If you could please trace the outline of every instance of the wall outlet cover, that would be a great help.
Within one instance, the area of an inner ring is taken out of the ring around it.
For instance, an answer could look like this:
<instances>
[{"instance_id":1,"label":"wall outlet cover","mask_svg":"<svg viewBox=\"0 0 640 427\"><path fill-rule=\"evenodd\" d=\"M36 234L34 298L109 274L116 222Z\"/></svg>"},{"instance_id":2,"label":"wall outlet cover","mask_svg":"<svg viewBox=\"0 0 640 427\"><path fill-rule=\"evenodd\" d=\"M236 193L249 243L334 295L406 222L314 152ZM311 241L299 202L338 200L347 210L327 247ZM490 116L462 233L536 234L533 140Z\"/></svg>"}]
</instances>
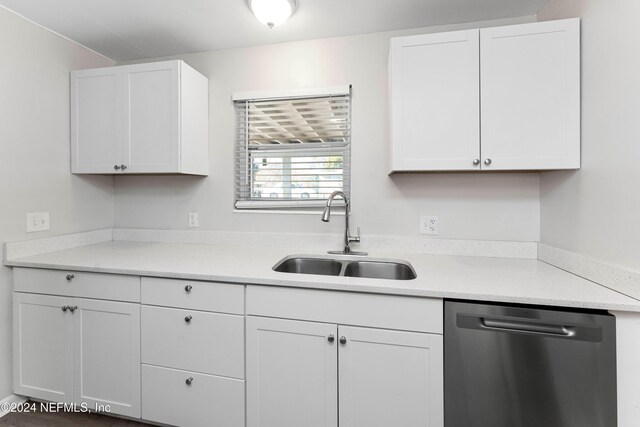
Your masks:
<instances>
[{"instance_id":1,"label":"wall outlet cover","mask_svg":"<svg viewBox=\"0 0 640 427\"><path fill-rule=\"evenodd\" d=\"M27 232L34 232L45 231L50 229L50 216L49 212L31 212L26 214L26 220L27 224L26 229Z\"/></svg>"},{"instance_id":2,"label":"wall outlet cover","mask_svg":"<svg viewBox=\"0 0 640 427\"><path fill-rule=\"evenodd\" d=\"M439 229L439 221L437 216L421 215L420 220L420 233L430 235L438 235Z\"/></svg>"},{"instance_id":3,"label":"wall outlet cover","mask_svg":"<svg viewBox=\"0 0 640 427\"><path fill-rule=\"evenodd\" d=\"M190 228L197 228L199 227L198 220L198 213L196 212L189 212L189 220L188 218Z\"/></svg>"}]
</instances>

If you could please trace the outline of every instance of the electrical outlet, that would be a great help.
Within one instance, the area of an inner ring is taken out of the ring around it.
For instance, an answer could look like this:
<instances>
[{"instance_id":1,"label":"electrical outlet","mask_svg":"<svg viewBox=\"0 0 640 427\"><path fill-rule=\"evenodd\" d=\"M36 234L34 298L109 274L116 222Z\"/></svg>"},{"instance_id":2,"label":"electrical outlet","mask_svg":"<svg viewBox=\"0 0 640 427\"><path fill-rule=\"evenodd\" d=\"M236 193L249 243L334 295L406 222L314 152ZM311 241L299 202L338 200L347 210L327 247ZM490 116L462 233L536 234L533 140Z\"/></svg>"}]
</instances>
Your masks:
<instances>
[{"instance_id":1,"label":"electrical outlet","mask_svg":"<svg viewBox=\"0 0 640 427\"><path fill-rule=\"evenodd\" d=\"M192 228L197 228L199 227L198 222L198 213L196 212L189 212L189 227Z\"/></svg>"},{"instance_id":2,"label":"electrical outlet","mask_svg":"<svg viewBox=\"0 0 640 427\"><path fill-rule=\"evenodd\" d=\"M30 212L32 213L27 213L26 218L27 225L26 230L28 232L34 232L45 231L50 229L50 216L49 212Z\"/></svg>"},{"instance_id":3,"label":"electrical outlet","mask_svg":"<svg viewBox=\"0 0 640 427\"><path fill-rule=\"evenodd\" d=\"M439 221L437 216L421 215L420 220L420 233L430 235L438 235L439 229Z\"/></svg>"}]
</instances>

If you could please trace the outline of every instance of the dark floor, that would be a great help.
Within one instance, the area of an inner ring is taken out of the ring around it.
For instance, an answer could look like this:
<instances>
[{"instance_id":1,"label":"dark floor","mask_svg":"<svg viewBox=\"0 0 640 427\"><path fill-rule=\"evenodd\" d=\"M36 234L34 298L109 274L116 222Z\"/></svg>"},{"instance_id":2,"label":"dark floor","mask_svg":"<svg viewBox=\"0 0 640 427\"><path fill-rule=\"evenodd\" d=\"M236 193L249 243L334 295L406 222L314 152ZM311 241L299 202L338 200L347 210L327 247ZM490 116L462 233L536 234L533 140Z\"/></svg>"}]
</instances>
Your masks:
<instances>
[{"instance_id":1,"label":"dark floor","mask_svg":"<svg viewBox=\"0 0 640 427\"><path fill-rule=\"evenodd\" d=\"M0 426L23 427L72 427L76 426L81 427L140 427L151 426L150 424L142 423L99 414L94 413L48 412L40 412L40 406L39 402L29 402L30 406L35 403L36 412L13 412L8 414L0 419Z\"/></svg>"}]
</instances>

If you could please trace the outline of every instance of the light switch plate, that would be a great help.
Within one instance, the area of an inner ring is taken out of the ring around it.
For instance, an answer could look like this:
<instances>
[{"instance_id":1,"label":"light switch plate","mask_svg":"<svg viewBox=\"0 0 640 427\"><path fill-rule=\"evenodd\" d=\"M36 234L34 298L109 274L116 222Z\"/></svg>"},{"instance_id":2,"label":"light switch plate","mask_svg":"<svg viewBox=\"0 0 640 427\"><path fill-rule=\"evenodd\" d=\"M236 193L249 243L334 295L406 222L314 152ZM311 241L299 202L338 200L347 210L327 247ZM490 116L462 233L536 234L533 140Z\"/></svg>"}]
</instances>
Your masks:
<instances>
[{"instance_id":1,"label":"light switch plate","mask_svg":"<svg viewBox=\"0 0 640 427\"><path fill-rule=\"evenodd\" d=\"M26 232L34 232L45 231L50 229L50 216L49 212L32 212L27 214L27 223Z\"/></svg>"}]
</instances>

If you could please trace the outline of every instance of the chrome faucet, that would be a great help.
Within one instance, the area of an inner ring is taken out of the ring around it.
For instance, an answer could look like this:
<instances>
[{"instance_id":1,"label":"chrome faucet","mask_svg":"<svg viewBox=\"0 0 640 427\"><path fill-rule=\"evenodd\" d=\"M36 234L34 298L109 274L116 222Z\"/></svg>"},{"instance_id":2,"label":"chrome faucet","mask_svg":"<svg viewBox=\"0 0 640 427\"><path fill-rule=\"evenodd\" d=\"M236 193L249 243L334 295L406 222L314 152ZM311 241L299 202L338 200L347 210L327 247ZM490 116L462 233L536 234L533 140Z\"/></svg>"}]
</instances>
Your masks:
<instances>
[{"instance_id":1,"label":"chrome faucet","mask_svg":"<svg viewBox=\"0 0 640 427\"><path fill-rule=\"evenodd\" d=\"M330 214L332 203L335 197L339 196L343 198L345 203L345 223L344 246L344 251L328 251L328 253L333 254L365 255L368 253L364 252L351 251L350 243L360 243L360 228L358 227L356 236L351 236L350 233L349 223L350 205L348 197L342 191L335 191L329 196L321 218L323 222L330 222Z\"/></svg>"}]
</instances>

